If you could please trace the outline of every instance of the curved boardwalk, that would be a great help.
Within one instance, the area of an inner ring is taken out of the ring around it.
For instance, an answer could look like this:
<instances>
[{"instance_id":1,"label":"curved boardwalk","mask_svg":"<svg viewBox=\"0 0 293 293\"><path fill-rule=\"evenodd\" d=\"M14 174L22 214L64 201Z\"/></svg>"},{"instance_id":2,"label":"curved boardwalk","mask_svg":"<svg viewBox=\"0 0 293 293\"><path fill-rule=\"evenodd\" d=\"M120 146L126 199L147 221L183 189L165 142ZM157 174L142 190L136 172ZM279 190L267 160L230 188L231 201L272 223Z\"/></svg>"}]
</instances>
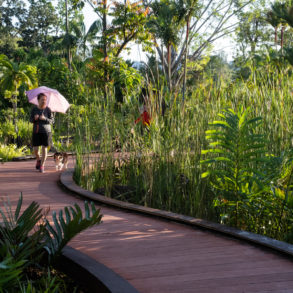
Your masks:
<instances>
[{"instance_id":1,"label":"curved boardwalk","mask_svg":"<svg viewBox=\"0 0 293 293\"><path fill-rule=\"evenodd\" d=\"M156 292L160 293L171 292L213 293L272 292L293 292L293 261L265 249L261 249L246 243L179 224L106 207L101 207L101 211L104 216L102 224L87 230L71 241L70 245L102 263L130 282L138 291L147 293ZM82 200L67 193L59 187L58 182L60 173L55 172L53 160L49 159L46 168L46 173L42 174L34 170L34 161L15 162L0 164L0 193L1 197L9 195L11 202L15 204L19 196L20 191L22 191L25 205L34 200L40 203L44 207L50 206L51 210L57 210L65 206L77 202L82 204Z\"/></svg>"}]
</instances>

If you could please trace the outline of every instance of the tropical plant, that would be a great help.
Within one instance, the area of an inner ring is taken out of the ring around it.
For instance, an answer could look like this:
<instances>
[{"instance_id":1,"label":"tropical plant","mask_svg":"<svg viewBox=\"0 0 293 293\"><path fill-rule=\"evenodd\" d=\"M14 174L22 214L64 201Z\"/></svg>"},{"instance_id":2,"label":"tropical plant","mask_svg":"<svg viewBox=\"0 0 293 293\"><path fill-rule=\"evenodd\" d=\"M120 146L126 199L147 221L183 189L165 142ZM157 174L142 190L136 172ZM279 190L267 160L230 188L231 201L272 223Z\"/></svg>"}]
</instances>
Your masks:
<instances>
[{"instance_id":1,"label":"tropical plant","mask_svg":"<svg viewBox=\"0 0 293 293\"><path fill-rule=\"evenodd\" d=\"M0 280L1 289L11 289L15 286L17 278L21 284L26 284L29 271L39 268L49 267L58 260L58 257L62 254L61 250L72 238L85 229L101 222L100 210L96 209L92 202L90 207L85 201L85 214L84 218L80 206L68 207L64 207L65 216L64 220L62 209L59 213L58 220L55 212L53 214L54 228L46 218L48 210L44 211L37 202L33 202L23 211L21 211L23 198L21 194L14 212L9 201L4 205L4 209L0 207L0 213L2 220L2 224L0 227L0 268ZM55 282L53 278L50 283L55 288ZM30 287L30 284L24 286Z\"/></svg>"},{"instance_id":2,"label":"tropical plant","mask_svg":"<svg viewBox=\"0 0 293 293\"><path fill-rule=\"evenodd\" d=\"M101 30L101 23L98 19L91 24L91 25L87 31L86 30L85 24L83 22L81 23L72 22L71 25L72 29L77 40L77 48L80 52L84 60L85 58L86 60L86 53L89 53L89 48L87 44L88 42L92 44L93 46L93 41L98 38L96 37L97 33ZM71 37L74 38L74 37L75 36ZM63 44L66 45L66 43ZM65 43L65 38L64 41Z\"/></svg>"},{"instance_id":3,"label":"tropical plant","mask_svg":"<svg viewBox=\"0 0 293 293\"><path fill-rule=\"evenodd\" d=\"M13 62L8 59L8 57L2 54L0 57L0 74L1 78L0 87L5 93L5 97L11 100L13 106L14 114L14 120L13 118L16 133L18 133L16 122L17 118L16 116L17 110L17 105L20 85L25 85L30 88L37 86L37 77L36 75L37 71L36 67L26 64L22 63L18 64Z\"/></svg>"},{"instance_id":4,"label":"tropical plant","mask_svg":"<svg viewBox=\"0 0 293 293\"><path fill-rule=\"evenodd\" d=\"M223 203L230 208L230 222L239 228L241 221L241 215L239 215L239 206L253 193L262 192L263 184L261 180L265 177L261 167L268 160L265 156L266 152L266 141L264 135L258 132L257 129L261 122L261 117L248 119L249 110L240 109L237 113L231 109L227 109L218 115L221 120L216 120L210 124L211 129L206 131L206 138L209 142L209 146L206 150L202 150L202 155L207 155L207 158L201 161L201 165L207 165L207 171L202 173L202 178L210 177L210 182L218 193L220 202L217 200L217 204ZM220 215L224 218L228 215Z\"/></svg>"},{"instance_id":5,"label":"tropical plant","mask_svg":"<svg viewBox=\"0 0 293 293\"><path fill-rule=\"evenodd\" d=\"M17 282L18 277L21 275L22 271L23 264L25 263L25 259L17 262L12 257L7 254L5 254L7 255L1 258L0 267L0 291L3 292L3 289L10 288L14 286ZM2 250L6 248L6 247L5 246L0 249Z\"/></svg>"},{"instance_id":6,"label":"tropical plant","mask_svg":"<svg viewBox=\"0 0 293 293\"><path fill-rule=\"evenodd\" d=\"M282 239L284 237L287 242L292 242L293 238L293 232L292 228L293 218L293 154L292 149L283 153L279 160L278 168L275 168L275 175L272 180L271 192L273 196L280 202L278 212L275 216L276 226L273 232L273 237L278 239Z\"/></svg>"},{"instance_id":7,"label":"tropical plant","mask_svg":"<svg viewBox=\"0 0 293 293\"><path fill-rule=\"evenodd\" d=\"M268 20L274 27L275 25L275 32L277 28L277 27L281 25L281 49L283 49L284 41L284 33L285 29L288 24L291 26L293 25L292 8L285 4L280 2L276 2L271 5L271 10L269 15L271 15Z\"/></svg>"},{"instance_id":8,"label":"tropical plant","mask_svg":"<svg viewBox=\"0 0 293 293\"><path fill-rule=\"evenodd\" d=\"M85 213L84 218L81 208L76 204L72 207L64 207L64 214L62 209L59 211L58 218L56 212L53 212L53 216L54 226L51 225L49 221L45 219L46 234L45 241L46 245L44 246L49 253L49 257L55 259L62 254L62 250L67 243L74 237L79 233L88 228L95 225L100 223L102 217L98 208L98 211L92 201L90 205L86 202L84 203Z\"/></svg>"},{"instance_id":9,"label":"tropical plant","mask_svg":"<svg viewBox=\"0 0 293 293\"><path fill-rule=\"evenodd\" d=\"M154 36L154 44L159 57L160 65L164 70L164 74L168 82L169 90L178 91L178 87L185 81L185 77L188 72L187 61L198 62L207 54L209 54L213 42L235 30L237 24L230 21L236 14L243 10L244 7L250 3L250 1L239 2L222 0L218 2L208 1L204 3L199 3L198 1L186 0L165 0L163 1L155 1L151 2L151 6L154 18L150 20L151 30ZM193 48L192 53L187 52L190 45ZM181 69L184 61L184 70ZM209 30L205 29L208 27L212 28Z\"/></svg>"},{"instance_id":10,"label":"tropical plant","mask_svg":"<svg viewBox=\"0 0 293 293\"><path fill-rule=\"evenodd\" d=\"M3 161L3 162L7 161L11 161L13 158L20 157L30 154L30 150L25 146L19 147L18 149L17 145L13 144L7 144L9 145L1 144L0 145L0 157Z\"/></svg>"}]
</instances>

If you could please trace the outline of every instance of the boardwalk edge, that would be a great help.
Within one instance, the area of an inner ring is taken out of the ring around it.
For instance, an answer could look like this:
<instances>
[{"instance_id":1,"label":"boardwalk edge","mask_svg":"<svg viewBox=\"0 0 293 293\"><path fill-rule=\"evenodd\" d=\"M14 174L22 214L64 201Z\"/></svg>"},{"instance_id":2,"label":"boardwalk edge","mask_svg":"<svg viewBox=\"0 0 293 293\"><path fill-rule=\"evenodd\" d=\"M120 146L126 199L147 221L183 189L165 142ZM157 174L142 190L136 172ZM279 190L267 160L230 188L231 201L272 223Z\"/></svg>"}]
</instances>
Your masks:
<instances>
[{"instance_id":1,"label":"boardwalk edge","mask_svg":"<svg viewBox=\"0 0 293 293\"><path fill-rule=\"evenodd\" d=\"M257 234L216 223L205 220L170 212L142 206L109 198L84 189L76 184L73 179L73 169L69 169L61 174L60 179L61 184L68 190L77 194L87 199L108 205L145 214L154 216L202 228L230 236L263 246L267 247L292 257L293 255L293 245L288 243Z\"/></svg>"},{"instance_id":2,"label":"boardwalk edge","mask_svg":"<svg viewBox=\"0 0 293 293\"><path fill-rule=\"evenodd\" d=\"M86 284L85 284L92 293L138 293L138 291L124 279L120 276L104 265L85 254L67 245L62 251L62 260L60 266L61 269L66 272L71 276L82 283L86 280Z\"/></svg>"}]
</instances>

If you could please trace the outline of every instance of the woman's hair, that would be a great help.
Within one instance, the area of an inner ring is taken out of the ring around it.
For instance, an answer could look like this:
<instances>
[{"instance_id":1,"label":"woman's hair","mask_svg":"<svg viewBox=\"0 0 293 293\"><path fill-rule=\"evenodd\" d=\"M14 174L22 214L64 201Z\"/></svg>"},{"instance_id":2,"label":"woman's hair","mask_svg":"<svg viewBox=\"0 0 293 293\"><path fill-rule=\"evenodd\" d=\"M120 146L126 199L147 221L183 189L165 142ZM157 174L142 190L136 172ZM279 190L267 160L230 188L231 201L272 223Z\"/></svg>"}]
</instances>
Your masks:
<instances>
[{"instance_id":1,"label":"woman's hair","mask_svg":"<svg viewBox=\"0 0 293 293\"><path fill-rule=\"evenodd\" d=\"M40 93L40 95L39 93L37 97L38 101L39 101L42 96L46 96L45 97L47 96L43 93Z\"/></svg>"}]
</instances>

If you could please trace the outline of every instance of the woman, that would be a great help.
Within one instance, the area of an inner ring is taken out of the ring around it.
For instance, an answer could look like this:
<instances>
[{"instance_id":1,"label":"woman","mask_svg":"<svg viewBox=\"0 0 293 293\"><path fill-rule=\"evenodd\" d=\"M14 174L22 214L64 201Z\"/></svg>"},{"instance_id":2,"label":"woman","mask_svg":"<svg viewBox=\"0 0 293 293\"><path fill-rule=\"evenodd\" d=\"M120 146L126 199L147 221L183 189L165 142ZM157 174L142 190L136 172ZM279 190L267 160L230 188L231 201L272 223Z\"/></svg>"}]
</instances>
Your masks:
<instances>
[{"instance_id":1,"label":"woman","mask_svg":"<svg viewBox=\"0 0 293 293\"><path fill-rule=\"evenodd\" d=\"M54 121L51 110L47 106L47 96L41 92L37 97L38 101L38 105L32 109L30 118L30 122L34 123L33 130L33 134L32 138L34 153L37 159L36 168L38 170L42 173L44 173L44 168L45 162L47 158L47 148L51 145L52 139L51 125ZM42 158L40 158L39 151L39 146L42 146Z\"/></svg>"}]
</instances>

